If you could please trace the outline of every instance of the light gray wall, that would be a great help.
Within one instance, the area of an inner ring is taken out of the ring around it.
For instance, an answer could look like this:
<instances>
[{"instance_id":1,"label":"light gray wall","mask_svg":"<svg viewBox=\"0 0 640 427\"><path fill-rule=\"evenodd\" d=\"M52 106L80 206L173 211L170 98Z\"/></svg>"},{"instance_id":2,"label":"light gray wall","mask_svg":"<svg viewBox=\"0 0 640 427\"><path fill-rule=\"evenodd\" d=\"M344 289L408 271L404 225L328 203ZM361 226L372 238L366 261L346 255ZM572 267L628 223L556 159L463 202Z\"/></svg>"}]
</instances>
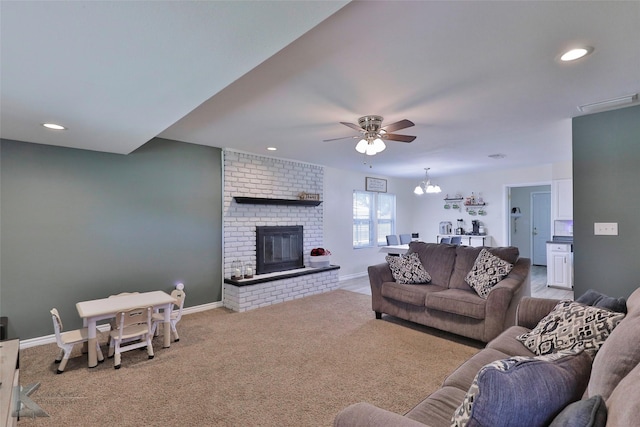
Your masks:
<instances>
[{"instance_id":1,"label":"light gray wall","mask_svg":"<svg viewBox=\"0 0 640 427\"><path fill-rule=\"evenodd\" d=\"M577 297L591 288L612 296L628 297L640 285L640 264L638 260L638 249L640 238L640 105L617 110L574 118L573 123L574 246L574 291ZM594 222L618 222L619 236L594 236Z\"/></svg>"},{"instance_id":2,"label":"light gray wall","mask_svg":"<svg viewBox=\"0 0 640 427\"><path fill-rule=\"evenodd\" d=\"M82 326L74 304L79 301L98 298L125 291L172 290L177 282L184 282L187 295L185 306L221 301L221 154L220 149L159 139L154 139L127 156L5 140L1 140L0 269L0 313L9 317L9 334L25 339L54 333L49 311L53 306L59 309L66 328L76 328Z\"/></svg>"}]
</instances>

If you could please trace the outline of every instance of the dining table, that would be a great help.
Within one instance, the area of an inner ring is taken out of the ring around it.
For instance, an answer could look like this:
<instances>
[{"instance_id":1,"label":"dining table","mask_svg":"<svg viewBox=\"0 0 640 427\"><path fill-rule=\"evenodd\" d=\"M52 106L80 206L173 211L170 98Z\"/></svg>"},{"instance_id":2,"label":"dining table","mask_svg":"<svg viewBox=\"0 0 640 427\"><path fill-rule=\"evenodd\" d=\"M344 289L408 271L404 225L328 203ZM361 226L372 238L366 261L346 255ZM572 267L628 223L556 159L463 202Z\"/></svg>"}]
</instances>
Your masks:
<instances>
[{"instance_id":1,"label":"dining table","mask_svg":"<svg viewBox=\"0 0 640 427\"><path fill-rule=\"evenodd\" d=\"M83 320L83 324L87 329L88 343L87 347L88 353L88 366L91 368L97 366L97 354L96 350L97 330L96 324L99 320L115 318L118 312L124 311L141 307L153 307L153 309L163 309L164 321L163 347L167 348L170 347L170 319L172 306L176 301L172 296L163 291L149 291L151 292L133 293L116 297L110 297L92 300L84 301L76 303L76 307L79 315Z\"/></svg>"},{"instance_id":2,"label":"dining table","mask_svg":"<svg viewBox=\"0 0 640 427\"><path fill-rule=\"evenodd\" d=\"M409 246L408 244L404 244L402 245L389 245L380 247L379 252L391 254L404 254L409 250Z\"/></svg>"}]
</instances>

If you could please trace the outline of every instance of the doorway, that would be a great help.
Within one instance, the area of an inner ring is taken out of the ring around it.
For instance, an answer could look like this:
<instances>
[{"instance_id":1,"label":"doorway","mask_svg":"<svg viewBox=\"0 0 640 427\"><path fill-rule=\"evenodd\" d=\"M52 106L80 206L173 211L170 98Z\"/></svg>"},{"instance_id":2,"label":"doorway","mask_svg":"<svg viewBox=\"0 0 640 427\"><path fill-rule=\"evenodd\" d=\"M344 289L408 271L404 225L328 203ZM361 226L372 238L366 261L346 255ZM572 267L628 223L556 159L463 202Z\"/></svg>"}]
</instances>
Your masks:
<instances>
[{"instance_id":1,"label":"doorway","mask_svg":"<svg viewBox=\"0 0 640 427\"><path fill-rule=\"evenodd\" d=\"M550 196L551 188L550 184L511 186L506 187L507 206L506 221L507 240L509 245L518 247L521 257L531 258L533 265L546 266L546 241L550 239L550 227L551 219Z\"/></svg>"}]
</instances>

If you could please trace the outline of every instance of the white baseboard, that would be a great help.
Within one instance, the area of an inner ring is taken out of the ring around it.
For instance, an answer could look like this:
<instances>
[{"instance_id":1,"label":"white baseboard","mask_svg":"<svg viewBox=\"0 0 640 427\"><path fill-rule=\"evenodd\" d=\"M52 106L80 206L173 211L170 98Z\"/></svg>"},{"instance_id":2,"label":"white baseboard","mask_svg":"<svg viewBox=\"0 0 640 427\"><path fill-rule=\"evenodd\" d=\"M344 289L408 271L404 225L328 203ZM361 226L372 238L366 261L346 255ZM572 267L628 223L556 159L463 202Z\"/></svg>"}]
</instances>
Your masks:
<instances>
[{"instance_id":1,"label":"white baseboard","mask_svg":"<svg viewBox=\"0 0 640 427\"><path fill-rule=\"evenodd\" d=\"M366 271L364 272L356 273L348 275L340 276L339 279L340 283L342 281L359 278L364 277L365 277L369 274Z\"/></svg>"},{"instance_id":2,"label":"white baseboard","mask_svg":"<svg viewBox=\"0 0 640 427\"><path fill-rule=\"evenodd\" d=\"M50 335L33 338L20 341L20 350L24 349L56 342L55 333ZM223 307L223 304L222 301L211 303L190 307L183 308L183 315L185 315L217 308ZM101 332L109 332L109 324L97 325L97 329Z\"/></svg>"}]
</instances>

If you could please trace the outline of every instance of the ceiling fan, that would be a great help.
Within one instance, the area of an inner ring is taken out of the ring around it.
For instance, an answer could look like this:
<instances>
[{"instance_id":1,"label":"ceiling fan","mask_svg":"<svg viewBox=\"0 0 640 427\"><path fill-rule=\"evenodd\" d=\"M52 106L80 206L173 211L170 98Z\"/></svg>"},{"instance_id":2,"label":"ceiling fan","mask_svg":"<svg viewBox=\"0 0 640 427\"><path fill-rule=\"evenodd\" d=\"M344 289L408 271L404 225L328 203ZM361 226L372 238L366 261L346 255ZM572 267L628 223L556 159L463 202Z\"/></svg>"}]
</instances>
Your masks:
<instances>
[{"instance_id":1,"label":"ceiling fan","mask_svg":"<svg viewBox=\"0 0 640 427\"><path fill-rule=\"evenodd\" d=\"M339 123L358 131L362 134L360 135L329 139L324 140L325 142L350 138L356 139L361 138L360 142L355 146L356 151L370 155L374 155L384 150L386 147L384 140L403 142L409 143L416 139L416 136L396 134L392 132L414 126L414 123L406 119L383 126L382 127L383 117L375 115L369 115L358 118L358 124L346 122Z\"/></svg>"}]
</instances>

